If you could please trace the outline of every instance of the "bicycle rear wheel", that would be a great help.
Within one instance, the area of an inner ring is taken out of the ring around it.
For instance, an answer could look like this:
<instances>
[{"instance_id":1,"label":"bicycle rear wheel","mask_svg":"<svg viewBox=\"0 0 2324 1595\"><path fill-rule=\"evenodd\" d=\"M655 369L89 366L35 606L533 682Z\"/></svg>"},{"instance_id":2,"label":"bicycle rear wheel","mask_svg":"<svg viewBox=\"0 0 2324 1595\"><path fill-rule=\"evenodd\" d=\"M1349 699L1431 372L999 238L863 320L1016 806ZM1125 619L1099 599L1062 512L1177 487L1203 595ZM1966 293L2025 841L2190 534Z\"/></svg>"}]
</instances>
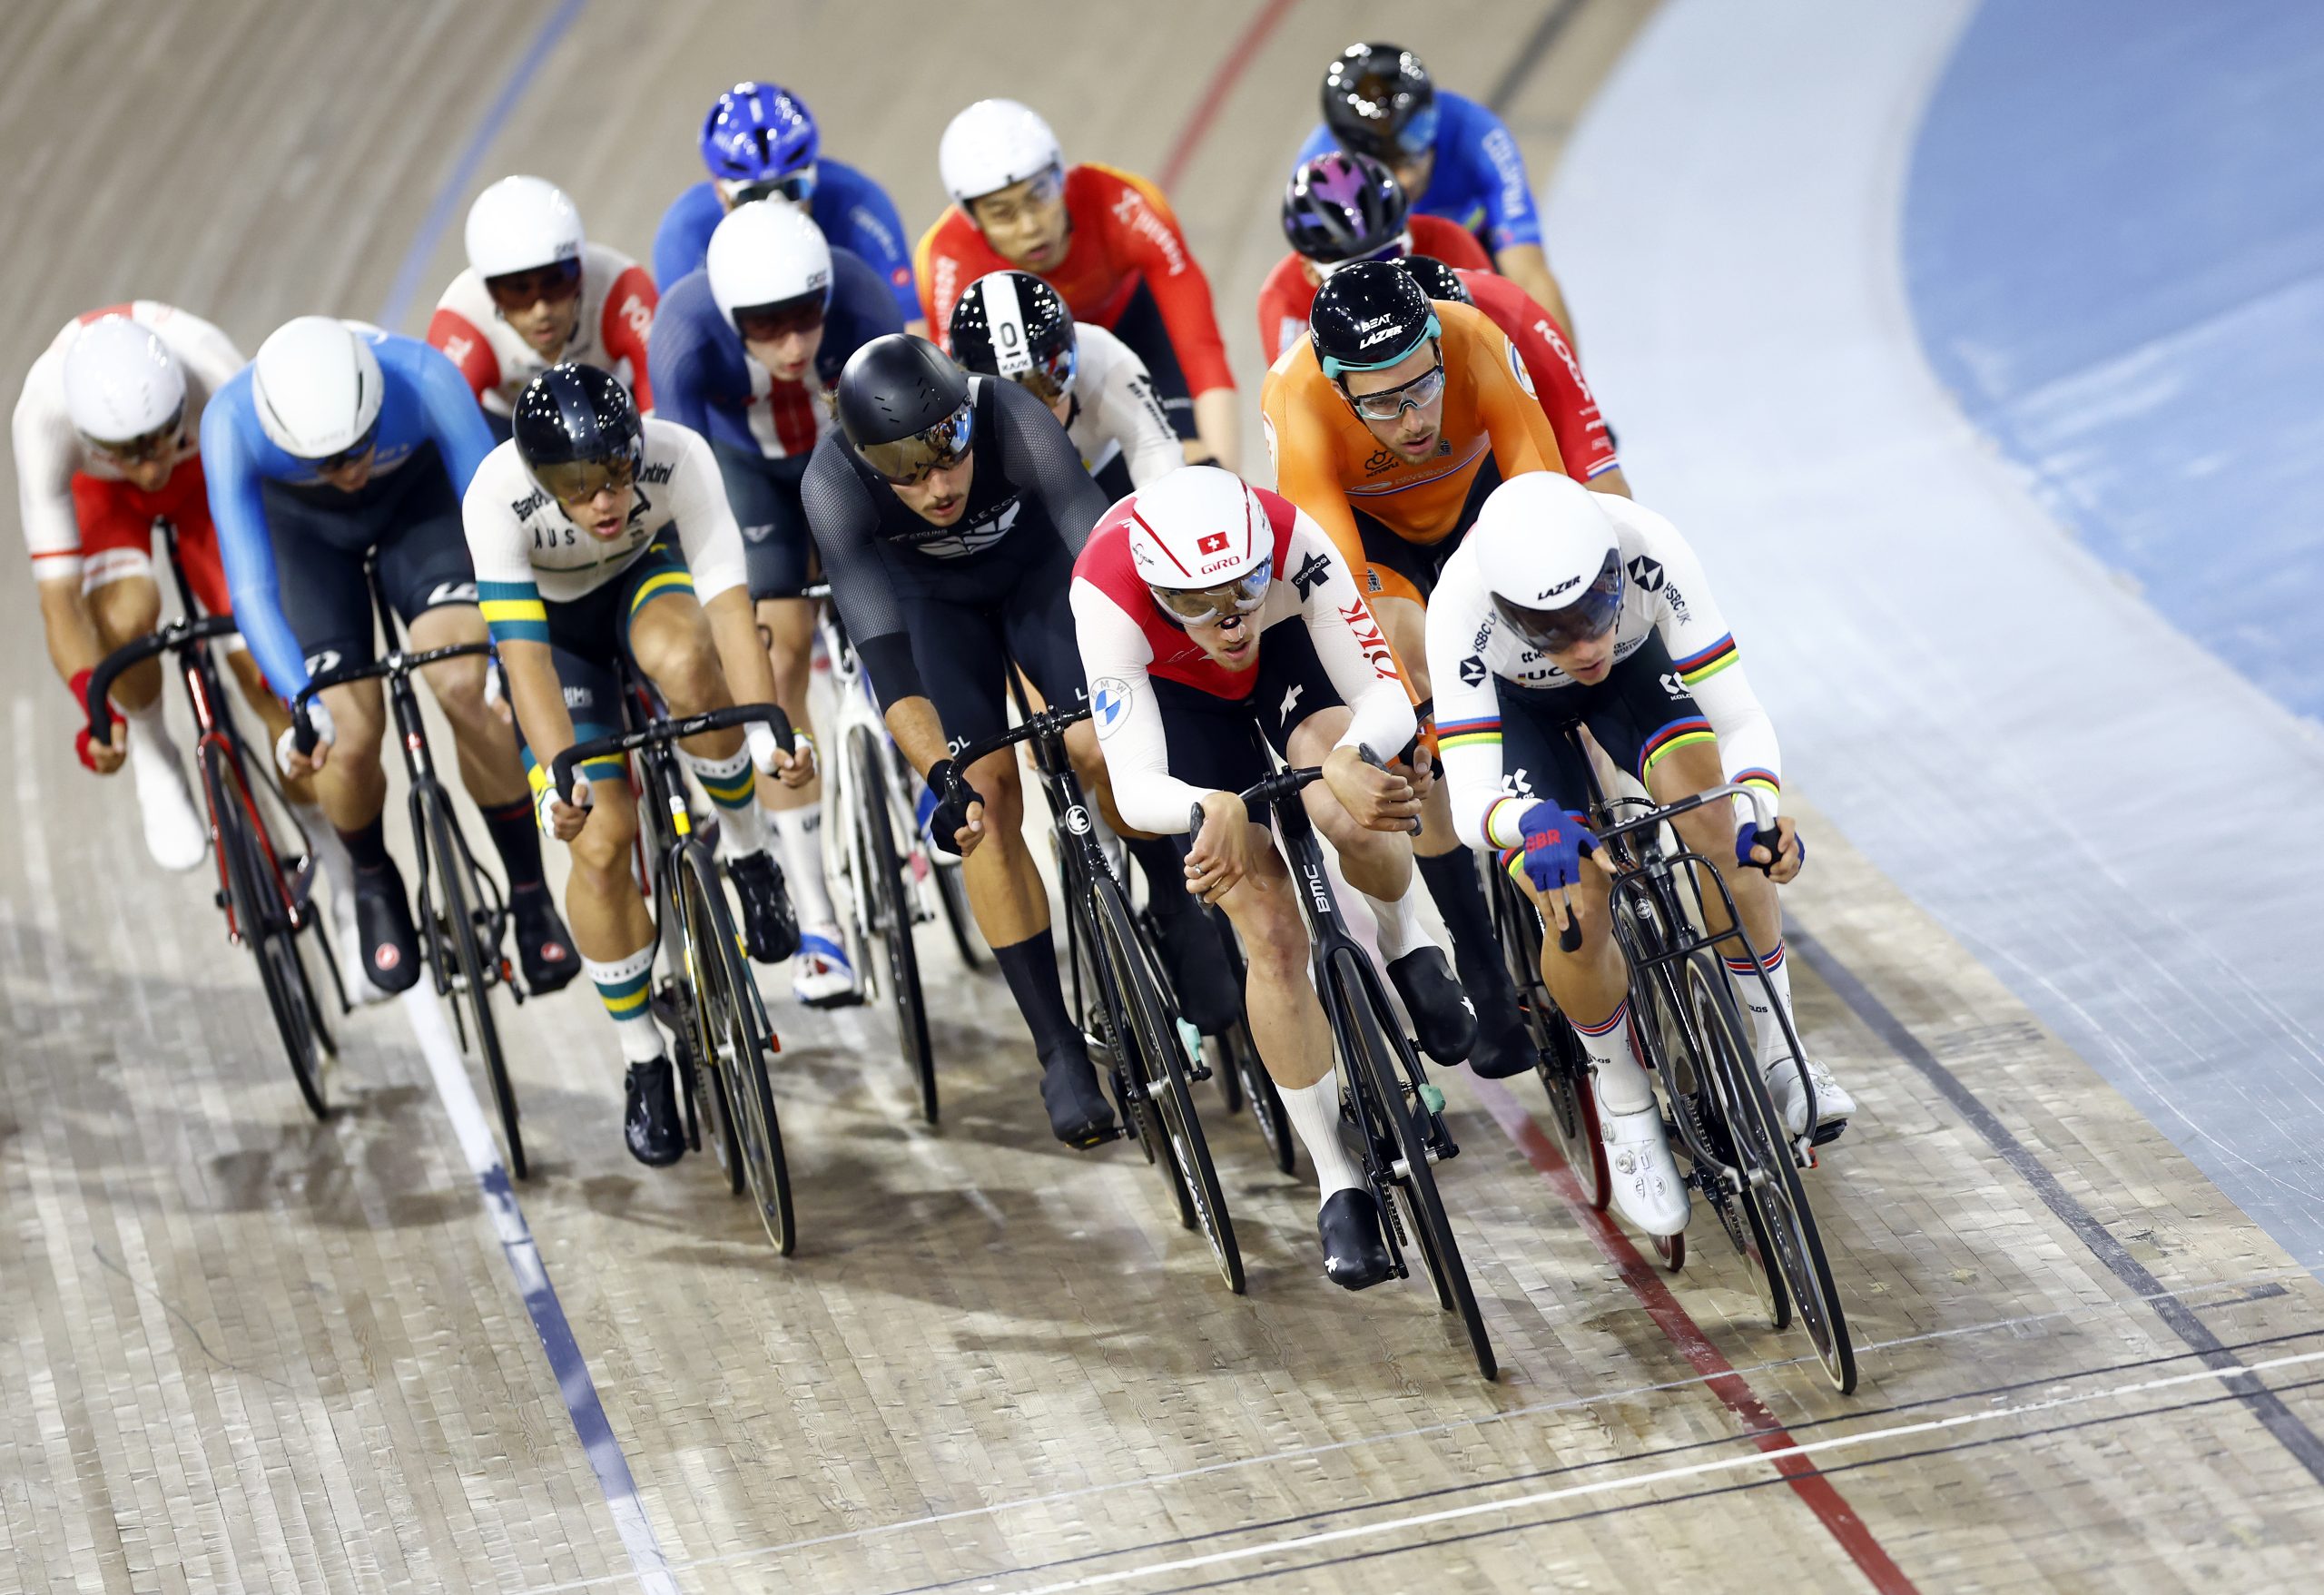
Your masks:
<instances>
[{"instance_id":1,"label":"bicycle rear wheel","mask_svg":"<svg viewBox=\"0 0 2324 1595\"><path fill-rule=\"evenodd\" d=\"M1536 1072L1549 1099L1551 1129L1560 1151L1592 1206L1603 1212L1610 1202L1611 1182L1590 1076L1590 1059L1563 1014L1557 1009L1540 971L1544 933L1540 915L1521 891L1499 869L1493 870L1491 900L1496 933L1534 1049Z\"/></svg>"},{"instance_id":2,"label":"bicycle rear wheel","mask_svg":"<svg viewBox=\"0 0 2324 1595\"><path fill-rule=\"evenodd\" d=\"M880 745L870 730L859 727L850 734L851 773L855 783L853 814L862 831L859 852L869 879L854 883L870 896L862 908L881 941L897 1018L900 1044L914 1072L923 1119L931 1126L939 1121L939 1095L923 990L919 973L911 909L902 881L904 861L894 842Z\"/></svg>"},{"instance_id":3,"label":"bicycle rear wheel","mask_svg":"<svg viewBox=\"0 0 2324 1595\"><path fill-rule=\"evenodd\" d=\"M1370 1099L1361 1108L1367 1120L1385 1118L1393 1157L1379 1181L1384 1202L1392 1186L1406 1209L1442 1309L1459 1313L1482 1377L1497 1380L1497 1360L1433 1175L1423 1117L1417 1101L1407 1094L1407 1082L1418 1080L1418 1068L1383 992L1352 949L1336 949L1328 966L1336 1001L1347 1021L1348 1061L1363 1083L1348 1082Z\"/></svg>"},{"instance_id":4,"label":"bicycle rear wheel","mask_svg":"<svg viewBox=\"0 0 2324 1595\"><path fill-rule=\"evenodd\" d=\"M1857 1381L1852 1343L1815 1216L1808 1204L1788 1135L1773 1106L1721 961L1706 950L1687 958L1680 972L1688 1014L1704 1038L1730 1136L1735 1142L1738 1165L1754 1178L1745 1210L1761 1234L1768 1257L1778 1265L1831 1383L1842 1393L1852 1393Z\"/></svg>"},{"instance_id":5,"label":"bicycle rear wheel","mask_svg":"<svg viewBox=\"0 0 2324 1595\"><path fill-rule=\"evenodd\" d=\"M510 1176L517 1179L528 1178L528 1167L521 1137L518 1108L493 1011L468 854L460 840L443 788L426 779L412 793L426 844L433 860L432 874L440 900L434 926L422 922L422 935L438 935L452 945L455 961L449 983L456 1006L465 1017L467 1033L474 1037L482 1058L503 1128Z\"/></svg>"},{"instance_id":6,"label":"bicycle rear wheel","mask_svg":"<svg viewBox=\"0 0 2324 1595\"><path fill-rule=\"evenodd\" d=\"M213 743L202 748L202 773L236 929L256 960L271 1015L301 1097L318 1119L330 1117L321 1067L330 1048L275 872L255 827L260 823L235 763L225 748Z\"/></svg>"},{"instance_id":7,"label":"bicycle rear wheel","mask_svg":"<svg viewBox=\"0 0 2324 1595\"><path fill-rule=\"evenodd\" d=\"M723 1088L755 1207L779 1255L792 1255L796 1243L791 1189L767 1064L774 1048L773 1033L740 945L714 861L699 842L682 843L675 885L679 897L684 962L694 994L702 1060L721 1078L714 1089Z\"/></svg>"},{"instance_id":8,"label":"bicycle rear wheel","mask_svg":"<svg viewBox=\"0 0 2324 1595\"><path fill-rule=\"evenodd\" d=\"M1206 1236L1225 1284L1234 1295L1246 1292L1246 1276L1231 1219L1193 1098L1191 1084L1177 1023L1164 1007L1147 951L1138 940L1120 884L1107 875L1095 883L1097 922L1105 945L1106 960L1123 1000L1148 1100L1157 1113L1185 1200L1191 1203L1194 1224Z\"/></svg>"}]
</instances>

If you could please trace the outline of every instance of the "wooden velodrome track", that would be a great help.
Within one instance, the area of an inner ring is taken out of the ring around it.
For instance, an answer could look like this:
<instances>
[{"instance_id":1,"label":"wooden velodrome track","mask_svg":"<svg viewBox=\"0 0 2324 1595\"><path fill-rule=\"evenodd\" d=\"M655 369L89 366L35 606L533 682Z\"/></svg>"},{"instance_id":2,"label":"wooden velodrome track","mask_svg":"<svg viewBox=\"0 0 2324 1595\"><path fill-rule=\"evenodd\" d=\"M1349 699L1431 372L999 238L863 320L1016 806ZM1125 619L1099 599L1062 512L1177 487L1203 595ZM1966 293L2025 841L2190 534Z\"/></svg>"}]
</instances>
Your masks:
<instances>
[{"instance_id":1,"label":"wooden velodrome track","mask_svg":"<svg viewBox=\"0 0 2324 1595\"><path fill-rule=\"evenodd\" d=\"M1254 1284L1232 1300L1128 1147L1075 1157L1048 1139L1020 1029L1000 986L927 943L949 1111L940 1135L918 1127L884 1013L811 1017L783 1002L782 1105L804 1242L783 1262L699 1163L649 1175L617 1145L617 1065L586 990L526 1008L509 1029L537 1172L513 1206L487 1205L403 1005L351 1020L335 1121L309 1119L271 1050L262 999L194 878L162 879L145 864L127 782L100 789L74 764L20 563L0 558L0 705L12 756L0 802L0 1590L1167 1590L1244 1580L1281 1589L2310 1589L2324 1502L2324 1320L2318 1285L1827 827L1790 901L1803 1026L1866 1108L1812 1184L1858 1339L1864 1387L1845 1400L1758 1317L1748 1281L1706 1223L1676 1279L1583 1211L1526 1113L1539 1095L1445 1077L1462 1157L1443 1171L1505 1374L1485 1386L1418 1285L1344 1297L1319 1278L1308 1189L1273 1174L1247 1123L1210 1115ZM514 169L549 174L577 196L593 235L643 255L662 205L696 174L694 128L724 81L767 73L804 90L835 153L886 179L914 227L935 213L934 139L960 103L1007 92L1044 108L1074 154L1168 175L1256 409L1250 303L1279 246L1274 200L1330 50L1361 33L1406 38L1447 84L1495 99L1545 176L1569 122L1645 14L1614 0L1537 4L1020 5L355 5L208 1L0 8L0 143L10 170L0 326L11 382L71 312L139 294L213 316L249 349L288 315L326 310L416 330L458 261L459 215L480 182Z\"/></svg>"}]
</instances>

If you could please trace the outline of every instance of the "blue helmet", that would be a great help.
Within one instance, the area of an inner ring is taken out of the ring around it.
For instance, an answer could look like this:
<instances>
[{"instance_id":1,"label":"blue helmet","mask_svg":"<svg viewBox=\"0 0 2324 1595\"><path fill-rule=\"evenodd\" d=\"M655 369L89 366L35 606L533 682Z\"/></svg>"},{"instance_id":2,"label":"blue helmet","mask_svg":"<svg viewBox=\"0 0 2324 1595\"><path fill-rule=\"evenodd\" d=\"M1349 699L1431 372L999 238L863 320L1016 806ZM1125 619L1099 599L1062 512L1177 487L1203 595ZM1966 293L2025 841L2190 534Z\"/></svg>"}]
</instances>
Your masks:
<instances>
[{"instance_id":1,"label":"blue helmet","mask_svg":"<svg viewBox=\"0 0 2324 1595\"><path fill-rule=\"evenodd\" d=\"M819 133L808 107L789 91L773 83L742 82L720 95L705 117L700 139L700 152L712 177L723 183L754 185L810 173L819 153ZM803 201L805 192L785 196Z\"/></svg>"}]
</instances>

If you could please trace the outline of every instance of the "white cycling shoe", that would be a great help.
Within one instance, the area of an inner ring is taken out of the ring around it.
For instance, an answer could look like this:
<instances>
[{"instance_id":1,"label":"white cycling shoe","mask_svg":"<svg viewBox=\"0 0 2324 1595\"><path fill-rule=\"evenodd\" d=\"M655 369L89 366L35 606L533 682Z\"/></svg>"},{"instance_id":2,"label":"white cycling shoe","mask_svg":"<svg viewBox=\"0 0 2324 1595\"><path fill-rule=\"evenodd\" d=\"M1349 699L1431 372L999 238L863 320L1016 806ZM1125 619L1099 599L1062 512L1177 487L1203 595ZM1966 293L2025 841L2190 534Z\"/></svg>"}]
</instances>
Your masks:
<instances>
[{"instance_id":1,"label":"white cycling shoe","mask_svg":"<svg viewBox=\"0 0 2324 1595\"><path fill-rule=\"evenodd\" d=\"M166 870L182 872L198 868L206 855L208 842L207 822L195 805L182 767L176 758L158 748L133 749L129 760L142 814L146 845L156 864Z\"/></svg>"},{"instance_id":2,"label":"white cycling shoe","mask_svg":"<svg viewBox=\"0 0 2324 1595\"><path fill-rule=\"evenodd\" d=\"M852 1005L862 1000L856 975L846 959L838 925L829 923L802 927L799 950L793 961L793 993L794 999L809 1007L832 1008Z\"/></svg>"},{"instance_id":3,"label":"white cycling shoe","mask_svg":"<svg viewBox=\"0 0 2324 1595\"><path fill-rule=\"evenodd\" d=\"M1807 1091L1801 1079L1801 1070L1787 1056L1769 1067L1765 1076L1772 1102L1791 1136L1807 1134ZM1810 1058L1803 1067L1813 1086L1818 1127L1846 1120L1856 1109L1856 1104L1823 1062Z\"/></svg>"},{"instance_id":4,"label":"white cycling shoe","mask_svg":"<svg viewBox=\"0 0 2324 1595\"><path fill-rule=\"evenodd\" d=\"M1641 1231L1660 1237L1682 1233L1690 1211L1689 1195L1669 1150L1659 1108L1653 1104L1631 1113L1615 1113L1600 1105L1601 1138L1605 1146L1611 1185L1611 1205L1617 1215Z\"/></svg>"},{"instance_id":5,"label":"white cycling shoe","mask_svg":"<svg viewBox=\"0 0 2324 1595\"><path fill-rule=\"evenodd\" d=\"M353 892L332 894L330 934L347 1000L355 1006L369 1006L385 1002L393 995L373 983L364 953L364 940L358 921Z\"/></svg>"}]
</instances>

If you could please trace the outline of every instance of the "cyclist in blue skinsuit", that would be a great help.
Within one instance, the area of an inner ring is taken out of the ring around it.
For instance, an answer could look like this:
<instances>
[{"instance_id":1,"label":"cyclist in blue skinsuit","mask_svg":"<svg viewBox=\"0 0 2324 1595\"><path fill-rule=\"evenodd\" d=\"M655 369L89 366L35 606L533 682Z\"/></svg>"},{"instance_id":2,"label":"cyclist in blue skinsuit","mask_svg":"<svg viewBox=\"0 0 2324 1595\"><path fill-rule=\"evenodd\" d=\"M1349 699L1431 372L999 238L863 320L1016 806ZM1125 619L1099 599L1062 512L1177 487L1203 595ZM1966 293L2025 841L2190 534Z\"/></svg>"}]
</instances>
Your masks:
<instances>
[{"instance_id":1,"label":"cyclist in blue skinsuit","mask_svg":"<svg viewBox=\"0 0 2324 1595\"><path fill-rule=\"evenodd\" d=\"M204 409L200 429L208 494L238 623L271 688L289 701L320 670L374 658L374 619L362 566L375 554L380 587L419 650L487 640L461 517L461 493L494 443L466 380L447 357L421 341L324 317L301 317L281 327ZM324 689L310 707L320 741L310 755L298 753L286 730L276 753L286 774L314 773L316 795L355 863L357 911L367 976L384 993L409 989L422 963L404 884L384 845L383 689L376 679ZM544 882L532 802L507 714L487 700L485 659L473 655L438 664L424 673L454 730L463 779L504 861L526 980L535 992L557 989L578 973L580 962Z\"/></svg>"},{"instance_id":2,"label":"cyclist in blue skinsuit","mask_svg":"<svg viewBox=\"0 0 2324 1595\"><path fill-rule=\"evenodd\" d=\"M811 534L800 503L800 483L817 442L834 424L829 393L849 357L872 339L901 329L896 306L878 271L850 251L831 247L812 221L795 205L772 201L741 204L720 222L707 248L707 266L677 281L663 296L649 342L649 368L660 416L707 437L742 533L751 599L770 651L778 700L799 729L810 730L807 700L814 609L798 595L810 584ZM819 783L783 790L769 807L800 921L802 940L793 970L794 997L824 1007L858 999L822 873Z\"/></svg>"},{"instance_id":3,"label":"cyclist in blue skinsuit","mask_svg":"<svg viewBox=\"0 0 2324 1595\"><path fill-rule=\"evenodd\" d=\"M804 103L778 84L745 82L721 94L705 118L699 146L711 178L687 189L670 205L657 229L651 256L655 281L664 291L704 263L709 239L725 212L748 201L778 196L803 205L828 240L870 264L892 297L908 330L923 332L911 264L912 240L884 188L858 170L820 155L819 133Z\"/></svg>"},{"instance_id":4,"label":"cyclist in blue skinsuit","mask_svg":"<svg viewBox=\"0 0 2324 1595\"><path fill-rule=\"evenodd\" d=\"M1497 271L1521 285L1571 333L1573 320L1546 261L1539 216L1521 154L1512 135L1494 113L1476 101L1436 88L1419 57L1393 44L1373 42L1352 44L1329 64L1322 94L1324 121L1311 133L1297 154L1301 162L1339 148L1386 163L1407 194L1413 212L1448 218L1470 231L1492 255Z\"/></svg>"}]
</instances>

